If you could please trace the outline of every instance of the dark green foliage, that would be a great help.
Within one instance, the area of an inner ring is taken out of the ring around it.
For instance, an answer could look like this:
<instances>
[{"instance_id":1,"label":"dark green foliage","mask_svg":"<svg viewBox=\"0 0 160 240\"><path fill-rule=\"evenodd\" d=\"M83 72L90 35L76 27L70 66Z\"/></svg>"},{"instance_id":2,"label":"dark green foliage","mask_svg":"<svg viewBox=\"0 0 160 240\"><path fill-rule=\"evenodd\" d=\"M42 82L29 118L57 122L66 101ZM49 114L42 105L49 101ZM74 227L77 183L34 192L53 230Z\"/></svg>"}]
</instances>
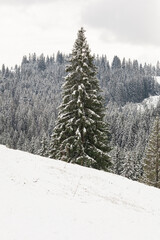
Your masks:
<instances>
[{"instance_id":1,"label":"dark green foliage","mask_svg":"<svg viewBox=\"0 0 160 240\"><path fill-rule=\"evenodd\" d=\"M143 177L143 182L149 185L154 186L160 188L160 121L159 117L156 117L156 119L154 123L153 128L149 141L144 160Z\"/></svg>"},{"instance_id":2,"label":"dark green foliage","mask_svg":"<svg viewBox=\"0 0 160 240\"><path fill-rule=\"evenodd\" d=\"M116 56L114 56L112 64L112 69L117 69L121 68L121 63L120 59Z\"/></svg>"},{"instance_id":3,"label":"dark green foliage","mask_svg":"<svg viewBox=\"0 0 160 240\"><path fill-rule=\"evenodd\" d=\"M46 157L48 157L48 146L49 148L48 144L49 145L46 137L43 137L41 141L41 147L39 151L38 152L39 155Z\"/></svg>"},{"instance_id":4,"label":"dark green foliage","mask_svg":"<svg viewBox=\"0 0 160 240\"><path fill-rule=\"evenodd\" d=\"M64 58L63 54L58 51L56 58L56 62L60 64L63 64L64 62Z\"/></svg>"},{"instance_id":5,"label":"dark green foliage","mask_svg":"<svg viewBox=\"0 0 160 240\"><path fill-rule=\"evenodd\" d=\"M70 64L66 69L68 74L65 80L65 84L63 86L63 97L55 129L52 138L53 138L51 146L50 155L53 158L59 159L89 167L106 170L110 164L108 153L110 149L108 145L108 132L107 125L103 120L104 114L104 110L98 82L96 75L96 68L93 61L94 60L90 53L90 51L84 35L84 31L82 27L78 33L78 37L73 48Z\"/></svg>"},{"instance_id":6,"label":"dark green foliage","mask_svg":"<svg viewBox=\"0 0 160 240\"><path fill-rule=\"evenodd\" d=\"M110 170L113 173L129 178L129 179L139 181L141 177L142 173L142 167L141 158L139 158L139 154L137 154L138 150L132 151L128 151L125 149L117 146L112 148L114 149L111 151L112 161L112 166Z\"/></svg>"},{"instance_id":7,"label":"dark green foliage","mask_svg":"<svg viewBox=\"0 0 160 240\"><path fill-rule=\"evenodd\" d=\"M43 71L47 68L46 67L45 59L42 53L40 57L38 60L38 69L42 71ZM34 59L36 58L33 58L34 62L35 60Z\"/></svg>"},{"instance_id":8,"label":"dark green foliage","mask_svg":"<svg viewBox=\"0 0 160 240\"><path fill-rule=\"evenodd\" d=\"M2 68L2 76L4 76L5 72L5 65L3 63Z\"/></svg>"},{"instance_id":9,"label":"dark green foliage","mask_svg":"<svg viewBox=\"0 0 160 240\"><path fill-rule=\"evenodd\" d=\"M112 165L110 169L110 171L118 175L123 175L124 171L125 159L125 154L123 149L119 147L115 146L114 145L112 152L111 151L112 159Z\"/></svg>"}]
</instances>

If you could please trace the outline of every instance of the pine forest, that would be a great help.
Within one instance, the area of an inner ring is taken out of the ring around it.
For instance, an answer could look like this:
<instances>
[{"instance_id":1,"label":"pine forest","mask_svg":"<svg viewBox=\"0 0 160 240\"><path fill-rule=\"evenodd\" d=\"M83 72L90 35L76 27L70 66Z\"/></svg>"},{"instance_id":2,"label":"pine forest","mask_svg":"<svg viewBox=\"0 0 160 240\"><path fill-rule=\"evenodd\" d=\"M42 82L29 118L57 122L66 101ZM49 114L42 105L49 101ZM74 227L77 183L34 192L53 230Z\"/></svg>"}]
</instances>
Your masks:
<instances>
[{"instance_id":1,"label":"pine forest","mask_svg":"<svg viewBox=\"0 0 160 240\"><path fill-rule=\"evenodd\" d=\"M160 75L160 64L158 61L155 67L147 63L141 64L137 60L125 59L120 59L116 54L111 62L107 59L107 53L101 56L91 54L89 46L85 37L85 32L82 27L79 31L71 55L66 55L60 51L49 56L44 56L43 52L39 57L34 53L27 56L23 56L21 65L10 69L3 64L0 73L0 144L3 144L10 148L23 150L31 153L79 164L85 166L107 171L123 176L136 181L141 181L156 187L160 187L159 173L160 157L160 122L159 118L160 112L160 85L158 82Z\"/></svg>"}]
</instances>

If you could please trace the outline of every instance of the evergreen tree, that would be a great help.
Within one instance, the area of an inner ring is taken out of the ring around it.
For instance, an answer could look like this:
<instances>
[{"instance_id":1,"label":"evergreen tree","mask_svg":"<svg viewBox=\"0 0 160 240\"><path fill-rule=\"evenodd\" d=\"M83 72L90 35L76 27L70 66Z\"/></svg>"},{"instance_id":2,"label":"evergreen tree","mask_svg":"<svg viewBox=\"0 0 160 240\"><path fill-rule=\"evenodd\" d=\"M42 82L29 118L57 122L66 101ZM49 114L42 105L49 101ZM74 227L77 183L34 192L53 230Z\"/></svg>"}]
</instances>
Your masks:
<instances>
[{"instance_id":1,"label":"evergreen tree","mask_svg":"<svg viewBox=\"0 0 160 240\"><path fill-rule=\"evenodd\" d=\"M39 155L46 157L48 157L48 145L47 138L43 136L43 137L41 141L41 148L38 152Z\"/></svg>"},{"instance_id":2,"label":"evergreen tree","mask_svg":"<svg viewBox=\"0 0 160 240\"><path fill-rule=\"evenodd\" d=\"M115 147L113 151L112 152L112 163L111 172L115 173L113 174L123 175L125 163L125 154L123 149L119 147Z\"/></svg>"},{"instance_id":3,"label":"evergreen tree","mask_svg":"<svg viewBox=\"0 0 160 240\"><path fill-rule=\"evenodd\" d=\"M56 62L60 64L63 64L64 60L63 55L59 50L56 57Z\"/></svg>"},{"instance_id":4,"label":"evergreen tree","mask_svg":"<svg viewBox=\"0 0 160 240\"><path fill-rule=\"evenodd\" d=\"M45 58L44 57L42 53L38 61L38 69L44 71L46 68Z\"/></svg>"},{"instance_id":5,"label":"evergreen tree","mask_svg":"<svg viewBox=\"0 0 160 240\"><path fill-rule=\"evenodd\" d=\"M94 64L94 59L91 55L84 33L85 32L83 28L81 28L78 33L78 37L74 46L71 57L70 64L66 69L68 73L63 86L62 103L59 109L59 113L55 128L52 137L52 141L50 151L50 158L60 159L69 162L78 164L89 167L106 170L110 164L108 153L111 149L108 145L108 134L109 136L107 125L103 120L104 114L104 110L98 82L96 68Z\"/></svg>"},{"instance_id":6,"label":"evergreen tree","mask_svg":"<svg viewBox=\"0 0 160 240\"><path fill-rule=\"evenodd\" d=\"M134 163L133 161L131 152L127 152L126 155L125 159L124 170L122 175L127 178L132 179L134 178Z\"/></svg>"},{"instance_id":7,"label":"evergreen tree","mask_svg":"<svg viewBox=\"0 0 160 240\"><path fill-rule=\"evenodd\" d=\"M3 63L2 68L2 76L4 76L5 72L5 65Z\"/></svg>"},{"instance_id":8,"label":"evergreen tree","mask_svg":"<svg viewBox=\"0 0 160 240\"><path fill-rule=\"evenodd\" d=\"M5 73L5 77L8 78L9 76L9 72L10 74L9 69L7 66Z\"/></svg>"},{"instance_id":9,"label":"evergreen tree","mask_svg":"<svg viewBox=\"0 0 160 240\"><path fill-rule=\"evenodd\" d=\"M116 56L114 56L112 64L112 69L117 69L121 68L121 60Z\"/></svg>"},{"instance_id":10,"label":"evergreen tree","mask_svg":"<svg viewBox=\"0 0 160 240\"><path fill-rule=\"evenodd\" d=\"M143 178L144 183L146 183L146 184L160 188L160 121L159 117L156 117L156 119L154 123L153 128L149 141L144 161Z\"/></svg>"}]
</instances>

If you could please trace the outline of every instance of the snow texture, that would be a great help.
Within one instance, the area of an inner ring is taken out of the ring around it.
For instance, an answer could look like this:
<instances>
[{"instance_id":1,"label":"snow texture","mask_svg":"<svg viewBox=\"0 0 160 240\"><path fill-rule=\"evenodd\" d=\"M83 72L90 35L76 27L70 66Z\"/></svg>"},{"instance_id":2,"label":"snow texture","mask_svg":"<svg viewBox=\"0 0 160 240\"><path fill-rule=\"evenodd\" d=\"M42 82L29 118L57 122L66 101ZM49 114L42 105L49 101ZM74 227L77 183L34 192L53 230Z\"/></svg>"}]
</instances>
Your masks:
<instances>
[{"instance_id":1,"label":"snow texture","mask_svg":"<svg viewBox=\"0 0 160 240\"><path fill-rule=\"evenodd\" d=\"M154 78L160 85L160 76L155 76Z\"/></svg>"},{"instance_id":2,"label":"snow texture","mask_svg":"<svg viewBox=\"0 0 160 240\"><path fill-rule=\"evenodd\" d=\"M8 149L4 146L0 146L0 187L1 191L0 206L0 239L5 240L83 240L123 240L160 240L160 190L155 188L146 186L119 176L100 171L79 166L60 161L41 157L20 151Z\"/></svg>"},{"instance_id":3,"label":"snow texture","mask_svg":"<svg viewBox=\"0 0 160 240\"><path fill-rule=\"evenodd\" d=\"M137 110L139 110L143 112L146 106L149 108L147 109L156 108L157 105L160 99L160 96L156 95L157 96L150 96L150 97L145 99L142 103L137 104Z\"/></svg>"}]
</instances>

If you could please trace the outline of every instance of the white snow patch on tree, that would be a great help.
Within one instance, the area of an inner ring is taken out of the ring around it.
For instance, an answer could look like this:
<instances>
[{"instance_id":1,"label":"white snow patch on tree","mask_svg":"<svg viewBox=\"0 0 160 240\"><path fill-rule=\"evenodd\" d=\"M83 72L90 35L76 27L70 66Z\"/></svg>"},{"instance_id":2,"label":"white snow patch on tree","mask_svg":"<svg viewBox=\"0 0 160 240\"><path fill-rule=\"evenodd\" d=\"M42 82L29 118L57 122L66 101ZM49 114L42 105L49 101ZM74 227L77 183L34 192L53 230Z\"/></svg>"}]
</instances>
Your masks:
<instances>
[{"instance_id":1,"label":"white snow patch on tree","mask_svg":"<svg viewBox=\"0 0 160 240\"><path fill-rule=\"evenodd\" d=\"M150 110L152 108L156 108L157 105L160 99L160 96L156 96L158 95L154 96L150 96L150 97L146 99L141 103L135 104L137 105L137 109L143 112L145 108L143 107L147 106Z\"/></svg>"},{"instance_id":2,"label":"white snow patch on tree","mask_svg":"<svg viewBox=\"0 0 160 240\"><path fill-rule=\"evenodd\" d=\"M154 76L154 78L160 85L160 76Z\"/></svg>"}]
</instances>

